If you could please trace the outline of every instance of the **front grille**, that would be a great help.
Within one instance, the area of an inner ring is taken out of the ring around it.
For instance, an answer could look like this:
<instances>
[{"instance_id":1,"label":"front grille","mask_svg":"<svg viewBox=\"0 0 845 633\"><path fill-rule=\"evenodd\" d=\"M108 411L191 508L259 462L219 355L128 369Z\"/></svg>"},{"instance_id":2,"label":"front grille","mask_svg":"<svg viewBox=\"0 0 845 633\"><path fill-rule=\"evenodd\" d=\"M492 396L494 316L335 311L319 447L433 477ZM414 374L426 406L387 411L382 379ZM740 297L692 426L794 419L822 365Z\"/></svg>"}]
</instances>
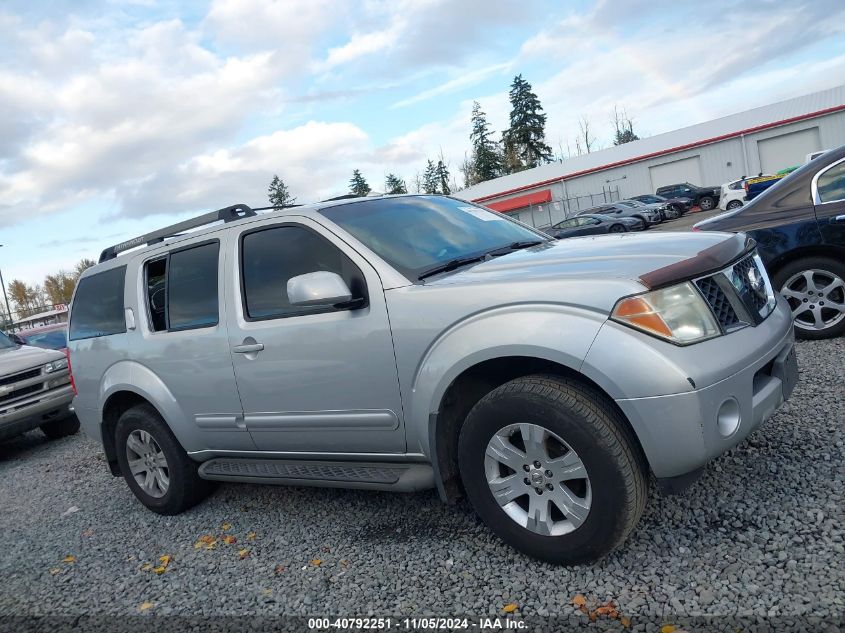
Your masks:
<instances>
[{"instance_id":1,"label":"front grille","mask_svg":"<svg viewBox=\"0 0 845 633\"><path fill-rule=\"evenodd\" d=\"M38 376L41 372L41 367L30 370L28 370L16 374L0 377L0 386L14 383Z\"/></svg>"},{"instance_id":2,"label":"front grille","mask_svg":"<svg viewBox=\"0 0 845 633\"><path fill-rule=\"evenodd\" d=\"M696 285L706 300L723 331L731 329L741 324L740 320L730 303L724 292L712 277L706 277L696 281Z\"/></svg>"},{"instance_id":3,"label":"front grille","mask_svg":"<svg viewBox=\"0 0 845 633\"><path fill-rule=\"evenodd\" d=\"M765 291L761 292L753 287L749 280L749 273L753 270L752 274L762 280L764 274L758 268L752 256L749 256L734 265L733 269L734 273L734 286L741 285L737 289L741 297L748 308L759 314L762 309L767 305L767 297Z\"/></svg>"},{"instance_id":4,"label":"front grille","mask_svg":"<svg viewBox=\"0 0 845 633\"><path fill-rule=\"evenodd\" d=\"M42 390L43 385L41 384L29 385L31 386L22 387L6 393L0 396L0 404L5 403Z\"/></svg>"}]
</instances>

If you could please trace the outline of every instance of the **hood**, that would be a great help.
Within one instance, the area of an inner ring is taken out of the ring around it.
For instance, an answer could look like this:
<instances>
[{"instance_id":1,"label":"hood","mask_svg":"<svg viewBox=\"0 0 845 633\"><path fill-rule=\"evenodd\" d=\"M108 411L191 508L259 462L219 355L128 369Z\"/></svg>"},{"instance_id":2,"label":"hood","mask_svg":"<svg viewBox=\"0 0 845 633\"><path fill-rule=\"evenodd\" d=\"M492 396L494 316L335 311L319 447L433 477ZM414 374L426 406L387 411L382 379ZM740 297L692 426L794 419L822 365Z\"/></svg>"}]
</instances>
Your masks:
<instances>
[{"instance_id":1,"label":"hood","mask_svg":"<svg viewBox=\"0 0 845 633\"><path fill-rule=\"evenodd\" d=\"M658 234L628 234L573 238L544 244L479 263L427 281L427 284L481 283L528 279L596 278L629 280L647 288L661 287L722 268L753 246L753 240L749 245L744 235L725 233L685 233L662 232Z\"/></svg>"},{"instance_id":2,"label":"hood","mask_svg":"<svg viewBox=\"0 0 845 633\"><path fill-rule=\"evenodd\" d=\"M3 376L34 368L52 361L60 359L64 357L63 353L55 350L51 350L28 346L18 346L14 348L0 349L0 376Z\"/></svg>"}]
</instances>

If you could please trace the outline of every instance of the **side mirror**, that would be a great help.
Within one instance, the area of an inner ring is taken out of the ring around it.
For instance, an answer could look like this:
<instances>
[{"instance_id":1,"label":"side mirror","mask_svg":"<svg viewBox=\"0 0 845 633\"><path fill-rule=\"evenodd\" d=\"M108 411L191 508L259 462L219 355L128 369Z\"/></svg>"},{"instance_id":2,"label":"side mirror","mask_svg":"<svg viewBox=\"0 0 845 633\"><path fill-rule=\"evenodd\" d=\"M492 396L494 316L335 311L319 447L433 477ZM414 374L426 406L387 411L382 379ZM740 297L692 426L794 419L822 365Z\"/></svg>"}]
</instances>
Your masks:
<instances>
[{"instance_id":1,"label":"side mirror","mask_svg":"<svg viewBox=\"0 0 845 633\"><path fill-rule=\"evenodd\" d=\"M291 305L300 306L330 306L341 303L349 302L352 298L352 293L343 279L336 273L325 271L319 271L296 276L288 280L287 287L288 299Z\"/></svg>"},{"instance_id":2,"label":"side mirror","mask_svg":"<svg viewBox=\"0 0 845 633\"><path fill-rule=\"evenodd\" d=\"M23 338L16 334L12 334L8 336L13 342L19 345L26 345L26 344Z\"/></svg>"}]
</instances>

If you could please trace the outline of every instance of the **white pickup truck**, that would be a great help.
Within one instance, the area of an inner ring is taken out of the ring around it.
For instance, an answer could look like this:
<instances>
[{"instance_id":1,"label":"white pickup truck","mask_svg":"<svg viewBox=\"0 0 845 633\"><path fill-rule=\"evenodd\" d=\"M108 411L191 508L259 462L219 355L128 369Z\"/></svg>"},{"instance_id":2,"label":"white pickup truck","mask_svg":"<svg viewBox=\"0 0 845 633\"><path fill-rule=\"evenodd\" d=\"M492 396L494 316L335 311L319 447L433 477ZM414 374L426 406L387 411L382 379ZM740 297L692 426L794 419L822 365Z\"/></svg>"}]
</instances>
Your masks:
<instances>
[{"instance_id":1,"label":"white pickup truck","mask_svg":"<svg viewBox=\"0 0 845 633\"><path fill-rule=\"evenodd\" d=\"M74 393L68 369L68 360L63 352L21 345L0 331L0 441L39 427L48 438L55 439L75 433L79 428L79 422L69 408Z\"/></svg>"}]
</instances>

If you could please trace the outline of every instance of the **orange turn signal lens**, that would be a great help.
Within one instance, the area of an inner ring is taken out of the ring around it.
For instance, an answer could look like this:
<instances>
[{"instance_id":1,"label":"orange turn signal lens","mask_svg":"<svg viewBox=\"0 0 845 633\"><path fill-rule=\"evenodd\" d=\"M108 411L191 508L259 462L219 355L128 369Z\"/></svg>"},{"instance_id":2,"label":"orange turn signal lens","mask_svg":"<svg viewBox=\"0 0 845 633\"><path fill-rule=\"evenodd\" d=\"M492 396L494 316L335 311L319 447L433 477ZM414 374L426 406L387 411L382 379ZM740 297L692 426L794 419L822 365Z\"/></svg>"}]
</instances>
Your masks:
<instances>
[{"instance_id":1,"label":"orange turn signal lens","mask_svg":"<svg viewBox=\"0 0 845 633\"><path fill-rule=\"evenodd\" d=\"M655 310L651 304L641 297L630 297L620 301L616 306L613 312L613 317L620 321L624 321L634 327L651 332L660 336L671 338L673 334L672 331L663 319Z\"/></svg>"}]
</instances>

